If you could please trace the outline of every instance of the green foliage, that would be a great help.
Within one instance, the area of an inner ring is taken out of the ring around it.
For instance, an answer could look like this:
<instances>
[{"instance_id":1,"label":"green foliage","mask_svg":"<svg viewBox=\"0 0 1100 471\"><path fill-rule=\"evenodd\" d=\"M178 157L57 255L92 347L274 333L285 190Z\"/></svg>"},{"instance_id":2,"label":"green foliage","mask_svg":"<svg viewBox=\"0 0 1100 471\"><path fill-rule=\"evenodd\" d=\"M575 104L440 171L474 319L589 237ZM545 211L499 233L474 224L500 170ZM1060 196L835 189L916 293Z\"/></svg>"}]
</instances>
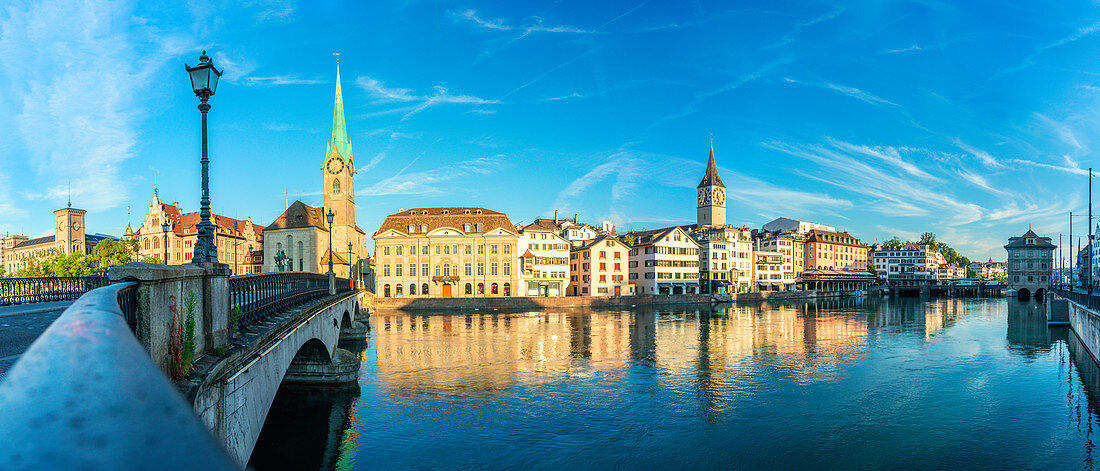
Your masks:
<instances>
[{"instance_id":1,"label":"green foliage","mask_svg":"<svg viewBox=\"0 0 1100 471\"><path fill-rule=\"evenodd\" d=\"M967 268L966 271L966 278L977 278L978 276L977 272L972 269Z\"/></svg>"},{"instance_id":2,"label":"green foliage","mask_svg":"<svg viewBox=\"0 0 1100 471\"><path fill-rule=\"evenodd\" d=\"M868 266L867 271L873 275L877 276L878 272L876 268L873 263L869 263L867 264Z\"/></svg>"},{"instance_id":3,"label":"green foliage","mask_svg":"<svg viewBox=\"0 0 1100 471\"><path fill-rule=\"evenodd\" d=\"M237 332L238 332L241 313L241 309L240 306L234 306L231 311L230 322L230 333L232 337L235 337Z\"/></svg>"},{"instance_id":4,"label":"green foliage","mask_svg":"<svg viewBox=\"0 0 1100 471\"><path fill-rule=\"evenodd\" d=\"M947 264L957 264L961 266L965 266L970 264L971 260L967 257L960 254L953 248L942 242L938 242L934 233L930 232L923 232L917 244L925 244L940 252L943 256ZM882 248L890 250L897 250L902 248L906 242L902 242L897 236L883 243Z\"/></svg>"},{"instance_id":5,"label":"green foliage","mask_svg":"<svg viewBox=\"0 0 1100 471\"><path fill-rule=\"evenodd\" d=\"M896 236L891 239L884 242L881 246L885 249L892 250L896 250L900 249L904 246L904 242L903 242Z\"/></svg>"},{"instance_id":6,"label":"green foliage","mask_svg":"<svg viewBox=\"0 0 1100 471\"><path fill-rule=\"evenodd\" d=\"M198 302L198 297L194 291L188 290L185 300L186 317L182 342L182 352L181 359L183 376L187 377L193 371L195 356L195 307Z\"/></svg>"},{"instance_id":7,"label":"green foliage","mask_svg":"<svg viewBox=\"0 0 1100 471\"><path fill-rule=\"evenodd\" d=\"M218 347L211 350L212 355L220 357L225 355L226 351L224 347Z\"/></svg>"},{"instance_id":8,"label":"green foliage","mask_svg":"<svg viewBox=\"0 0 1100 471\"><path fill-rule=\"evenodd\" d=\"M123 241L107 239L99 242L95 247L92 254L75 253L66 255L55 249L41 252L25 260L26 266L10 275L14 277L72 276L88 276L105 274L110 267L116 266L138 260L138 245L136 240ZM156 262L156 259L140 259L144 262ZM0 276L7 276L1 270Z\"/></svg>"}]
</instances>

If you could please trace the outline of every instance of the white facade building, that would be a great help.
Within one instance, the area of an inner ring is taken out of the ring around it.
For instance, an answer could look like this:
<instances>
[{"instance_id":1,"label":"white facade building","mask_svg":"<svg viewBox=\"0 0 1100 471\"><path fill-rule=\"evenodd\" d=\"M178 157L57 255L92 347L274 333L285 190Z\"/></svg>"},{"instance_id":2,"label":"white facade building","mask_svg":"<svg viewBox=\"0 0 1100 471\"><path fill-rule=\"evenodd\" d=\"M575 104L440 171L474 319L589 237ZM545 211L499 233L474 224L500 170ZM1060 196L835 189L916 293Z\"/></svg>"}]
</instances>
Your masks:
<instances>
[{"instance_id":1,"label":"white facade building","mask_svg":"<svg viewBox=\"0 0 1100 471\"><path fill-rule=\"evenodd\" d=\"M699 281L699 267L700 245L681 227L676 226L668 228L648 231L629 232L624 237L630 247L629 269L630 281L635 284L638 294L695 294L700 292Z\"/></svg>"},{"instance_id":2,"label":"white facade building","mask_svg":"<svg viewBox=\"0 0 1100 471\"><path fill-rule=\"evenodd\" d=\"M812 230L819 230L833 232L837 232L835 227L816 223L781 217L774 220L764 225L763 230L771 232L783 232L806 233Z\"/></svg>"},{"instance_id":3,"label":"white facade building","mask_svg":"<svg viewBox=\"0 0 1100 471\"><path fill-rule=\"evenodd\" d=\"M918 286L938 280L939 268L945 264L944 258L940 252L924 244L907 243L903 247L896 249L889 249L881 248L873 252L871 258L880 277L893 285L902 286Z\"/></svg>"},{"instance_id":4,"label":"white facade building","mask_svg":"<svg viewBox=\"0 0 1100 471\"><path fill-rule=\"evenodd\" d=\"M570 242L561 236L554 228L536 224L531 224L523 228L518 238L517 251L522 252L519 262L521 268L519 274L519 296L565 296L569 283L569 274Z\"/></svg>"}]
</instances>

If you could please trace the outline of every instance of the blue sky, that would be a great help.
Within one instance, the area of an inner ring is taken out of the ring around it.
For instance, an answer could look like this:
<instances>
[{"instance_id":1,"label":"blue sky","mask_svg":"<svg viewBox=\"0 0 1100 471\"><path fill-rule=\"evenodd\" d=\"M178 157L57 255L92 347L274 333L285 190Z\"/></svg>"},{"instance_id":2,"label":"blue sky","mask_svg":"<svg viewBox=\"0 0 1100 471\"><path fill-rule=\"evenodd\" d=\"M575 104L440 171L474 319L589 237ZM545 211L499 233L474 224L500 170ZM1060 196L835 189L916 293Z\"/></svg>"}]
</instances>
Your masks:
<instances>
[{"instance_id":1,"label":"blue sky","mask_svg":"<svg viewBox=\"0 0 1100 471\"><path fill-rule=\"evenodd\" d=\"M322 160L331 126L335 70L333 52L340 52L347 123L357 165L358 223L371 234L386 214L416 206L476 205L507 212L514 222L560 213L594 222L609 218L625 229L694 222L695 186L703 173L711 135L728 196L728 221L755 227L782 215L836 225L869 242L930 230L972 258L1004 259L1004 240L1033 226L1048 236L1067 231L1067 212L1087 209L1087 172L1100 128L1100 8L1093 2L704 2L662 1L596 2L354 2L274 0L165 2L8 0L0 10L0 111L0 169L0 233L51 234L53 210L63 206L70 184L74 206L88 209L88 230L119 235L126 225L126 206L145 214L155 180L164 199L198 210L199 115L183 67L207 48L225 72L210 113L214 211L267 224L284 209L285 196L319 206Z\"/></svg>"}]
</instances>

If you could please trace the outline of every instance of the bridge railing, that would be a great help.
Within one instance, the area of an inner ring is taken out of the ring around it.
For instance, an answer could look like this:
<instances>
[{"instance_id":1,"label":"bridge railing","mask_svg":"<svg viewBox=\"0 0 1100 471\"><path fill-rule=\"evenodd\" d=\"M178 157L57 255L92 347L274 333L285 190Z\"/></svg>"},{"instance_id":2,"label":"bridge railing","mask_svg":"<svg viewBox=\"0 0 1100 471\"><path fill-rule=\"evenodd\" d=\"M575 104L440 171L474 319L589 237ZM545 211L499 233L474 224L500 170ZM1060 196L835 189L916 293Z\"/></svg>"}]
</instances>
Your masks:
<instances>
[{"instance_id":1,"label":"bridge railing","mask_svg":"<svg viewBox=\"0 0 1100 471\"><path fill-rule=\"evenodd\" d=\"M137 283L118 283L88 292L71 305L26 351L0 383L0 443L17 445L0 446L0 469L157 469L161 470L190 469L230 470L239 468L210 434L165 375L160 371L127 326L123 311L127 291Z\"/></svg>"},{"instance_id":2,"label":"bridge railing","mask_svg":"<svg viewBox=\"0 0 1100 471\"><path fill-rule=\"evenodd\" d=\"M0 278L0 305L73 300L94 289L111 284L106 276L72 276L70 277L36 277Z\"/></svg>"},{"instance_id":3,"label":"bridge railing","mask_svg":"<svg viewBox=\"0 0 1100 471\"><path fill-rule=\"evenodd\" d=\"M1100 311L1100 295L1075 292L1059 287L1051 287L1048 291L1055 293L1087 308L1096 311Z\"/></svg>"},{"instance_id":4,"label":"bridge railing","mask_svg":"<svg viewBox=\"0 0 1100 471\"><path fill-rule=\"evenodd\" d=\"M234 276L229 278L229 315L237 319L236 326L239 331L263 322L270 316L309 301L328 295L329 289L329 281L327 275L314 273L298 272L281 272ZM348 279L336 279L336 293L351 291Z\"/></svg>"}]
</instances>

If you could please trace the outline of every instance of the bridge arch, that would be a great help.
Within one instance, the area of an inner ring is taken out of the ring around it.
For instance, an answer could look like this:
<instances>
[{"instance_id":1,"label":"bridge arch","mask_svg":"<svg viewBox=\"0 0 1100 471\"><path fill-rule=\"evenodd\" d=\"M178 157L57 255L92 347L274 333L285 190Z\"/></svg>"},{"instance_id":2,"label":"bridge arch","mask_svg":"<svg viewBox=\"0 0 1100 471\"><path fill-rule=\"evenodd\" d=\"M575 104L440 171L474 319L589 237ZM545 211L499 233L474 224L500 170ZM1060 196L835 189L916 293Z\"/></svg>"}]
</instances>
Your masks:
<instances>
[{"instance_id":1,"label":"bridge arch","mask_svg":"<svg viewBox=\"0 0 1100 471\"><path fill-rule=\"evenodd\" d=\"M1040 288L1035 291L1034 297L1037 302L1043 302L1046 294L1046 290L1042 288Z\"/></svg>"},{"instance_id":2,"label":"bridge arch","mask_svg":"<svg viewBox=\"0 0 1100 471\"><path fill-rule=\"evenodd\" d=\"M242 465L248 462L277 393L284 383L354 383L357 376L358 358L350 352L337 348L343 325L355 325L355 307L359 302L360 293L335 299L329 298L285 319L251 343L219 360L196 388L188 392L188 397L199 416L215 436L223 439L227 449Z\"/></svg>"},{"instance_id":3,"label":"bridge arch","mask_svg":"<svg viewBox=\"0 0 1100 471\"><path fill-rule=\"evenodd\" d=\"M1031 294L1029 290L1026 288L1020 288L1017 293L1018 299L1022 301L1026 301L1030 299Z\"/></svg>"}]
</instances>

